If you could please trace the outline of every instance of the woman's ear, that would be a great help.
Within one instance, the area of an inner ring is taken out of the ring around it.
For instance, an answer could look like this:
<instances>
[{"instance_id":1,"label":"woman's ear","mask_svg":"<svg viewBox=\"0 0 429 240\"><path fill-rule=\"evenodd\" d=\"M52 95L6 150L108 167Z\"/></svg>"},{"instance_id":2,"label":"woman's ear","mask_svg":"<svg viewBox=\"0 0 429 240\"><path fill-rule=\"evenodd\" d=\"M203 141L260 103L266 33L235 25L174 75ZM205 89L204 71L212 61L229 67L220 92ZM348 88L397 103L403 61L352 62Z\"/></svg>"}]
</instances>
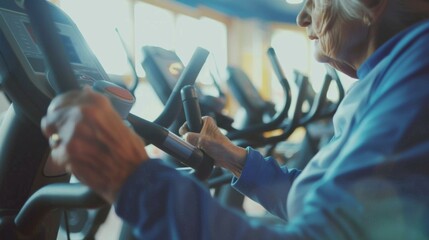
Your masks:
<instances>
[{"instance_id":1,"label":"woman's ear","mask_svg":"<svg viewBox=\"0 0 429 240\"><path fill-rule=\"evenodd\" d=\"M389 2L389 0L362 0L362 1L367 8L368 8L370 12L370 16L364 16L364 21L368 21L368 23L369 25L375 22L378 22L381 16L382 16L386 9Z\"/></svg>"}]
</instances>

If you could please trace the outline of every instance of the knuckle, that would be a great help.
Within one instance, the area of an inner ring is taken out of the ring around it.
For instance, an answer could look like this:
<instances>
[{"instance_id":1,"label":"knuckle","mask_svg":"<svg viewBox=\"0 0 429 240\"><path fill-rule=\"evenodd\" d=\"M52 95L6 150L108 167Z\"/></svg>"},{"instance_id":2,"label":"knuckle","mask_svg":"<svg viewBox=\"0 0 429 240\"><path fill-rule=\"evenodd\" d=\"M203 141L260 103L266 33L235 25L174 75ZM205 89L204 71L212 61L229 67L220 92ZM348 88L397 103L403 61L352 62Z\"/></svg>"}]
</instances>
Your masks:
<instances>
[{"instance_id":1,"label":"knuckle","mask_svg":"<svg viewBox=\"0 0 429 240\"><path fill-rule=\"evenodd\" d=\"M80 122L76 122L76 125L75 123L72 130L73 132L73 138L77 138L80 135L84 133L87 129L86 123L83 121L78 121Z\"/></svg>"},{"instance_id":2,"label":"knuckle","mask_svg":"<svg viewBox=\"0 0 429 240\"><path fill-rule=\"evenodd\" d=\"M91 121L96 118L97 115L101 112L100 108L95 105L91 104L89 105L81 105L77 107L76 111L78 111L79 112L75 115L79 117L78 118L80 122Z\"/></svg>"},{"instance_id":3,"label":"knuckle","mask_svg":"<svg viewBox=\"0 0 429 240\"><path fill-rule=\"evenodd\" d=\"M209 143L209 139L206 137L204 136L200 136L202 137L198 138L198 142L197 146L203 149L205 149L207 145L208 147Z\"/></svg>"},{"instance_id":4,"label":"knuckle","mask_svg":"<svg viewBox=\"0 0 429 240\"><path fill-rule=\"evenodd\" d=\"M189 143L195 146L196 146L199 141L197 137L196 137L194 133L187 133L185 137L185 140Z\"/></svg>"},{"instance_id":5,"label":"knuckle","mask_svg":"<svg viewBox=\"0 0 429 240\"><path fill-rule=\"evenodd\" d=\"M77 140L72 140L68 142L67 142L64 147L65 154L71 158L69 159L74 159L75 154L80 152L81 148L80 150L79 144Z\"/></svg>"},{"instance_id":6,"label":"knuckle","mask_svg":"<svg viewBox=\"0 0 429 240\"><path fill-rule=\"evenodd\" d=\"M108 105L110 105L110 101L107 97L100 93L95 92L91 92L91 96L90 94L91 99L95 104L99 104L100 106L104 107Z\"/></svg>"},{"instance_id":7,"label":"knuckle","mask_svg":"<svg viewBox=\"0 0 429 240\"><path fill-rule=\"evenodd\" d=\"M216 124L215 120L211 117L207 117L206 122L208 126L215 126Z\"/></svg>"},{"instance_id":8,"label":"knuckle","mask_svg":"<svg viewBox=\"0 0 429 240\"><path fill-rule=\"evenodd\" d=\"M87 118L92 116L93 114L94 116L94 112L98 109L90 105L82 105L77 107L77 111L79 111L79 113L83 118Z\"/></svg>"}]
</instances>

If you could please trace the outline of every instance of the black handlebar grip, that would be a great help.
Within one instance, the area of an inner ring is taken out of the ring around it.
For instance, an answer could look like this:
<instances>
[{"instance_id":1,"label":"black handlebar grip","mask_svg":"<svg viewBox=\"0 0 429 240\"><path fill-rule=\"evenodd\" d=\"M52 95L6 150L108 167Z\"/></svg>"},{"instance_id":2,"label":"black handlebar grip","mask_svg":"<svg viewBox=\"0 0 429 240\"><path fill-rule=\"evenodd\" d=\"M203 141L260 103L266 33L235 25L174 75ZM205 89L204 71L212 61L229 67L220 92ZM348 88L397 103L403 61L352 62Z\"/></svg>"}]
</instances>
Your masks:
<instances>
[{"instance_id":1,"label":"black handlebar grip","mask_svg":"<svg viewBox=\"0 0 429 240\"><path fill-rule=\"evenodd\" d=\"M190 85L185 85L181 90L181 94L183 106L183 108L185 115L189 131L197 133L201 131L202 127L201 111L198 99L197 93L195 87L194 87Z\"/></svg>"},{"instance_id":2,"label":"black handlebar grip","mask_svg":"<svg viewBox=\"0 0 429 240\"><path fill-rule=\"evenodd\" d=\"M198 133L202 130L203 121L202 123L200 104L199 106L198 96L195 87L189 85L185 85L181 90L181 94L184 112L188 127L189 131ZM199 164L198 168L195 168L195 172L194 174L198 179L203 180L207 179L211 174L214 164L214 160L209 156L202 151L203 156L198 159L202 159Z\"/></svg>"}]
</instances>

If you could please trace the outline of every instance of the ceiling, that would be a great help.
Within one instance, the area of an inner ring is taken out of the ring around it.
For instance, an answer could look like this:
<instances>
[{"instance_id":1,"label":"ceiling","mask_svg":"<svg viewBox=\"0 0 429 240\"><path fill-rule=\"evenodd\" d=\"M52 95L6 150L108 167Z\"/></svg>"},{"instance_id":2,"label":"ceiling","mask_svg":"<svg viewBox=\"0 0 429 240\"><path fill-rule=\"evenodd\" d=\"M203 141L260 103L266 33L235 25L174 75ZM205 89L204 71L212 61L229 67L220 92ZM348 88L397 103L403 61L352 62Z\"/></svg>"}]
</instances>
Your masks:
<instances>
[{"instance_id":1,"label":"ceiling","mask_svg":"<svg viewBox=\"0 0 429 240\"><path fill-rule=\"evenodd\" d=\"M176 1L192 6L196 6L203 5L210 8L228 15L235 16L241 18L255 18L266 21L275 22L282 22L295 24L295 20L298 13L301 8L302 4L290 4L283 0L176 0Z\"/></svg>"}]
</instances>

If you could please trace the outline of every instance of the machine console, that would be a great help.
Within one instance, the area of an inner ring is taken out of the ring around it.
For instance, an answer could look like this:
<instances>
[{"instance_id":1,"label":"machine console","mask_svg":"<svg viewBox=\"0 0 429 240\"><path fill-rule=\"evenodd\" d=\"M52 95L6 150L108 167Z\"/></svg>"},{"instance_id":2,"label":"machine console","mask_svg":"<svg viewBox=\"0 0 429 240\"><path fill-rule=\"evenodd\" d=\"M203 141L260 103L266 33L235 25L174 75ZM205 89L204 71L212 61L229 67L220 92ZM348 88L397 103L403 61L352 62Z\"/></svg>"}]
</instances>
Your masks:
<instances>
[{"instance_id":1,"label":"machine console","mask_svg":"<svg viewBox=\"0 0 429 240\"><path fill-rule=\"evenodd\" d=\"M25 71L28 78L39 90L49 97L53 97L53 92L51 86L47 81L50 77L48 68L43 54L38 44L38 41L33 31L28 17L20 8L12 9L8 6L3 7L0 3L0 25L3 36L7 42ZM107 75L86 43L83 37L77 27L64 13L60 14L58 8L53 13L56 26L70 62L78 80L84 83L92 85L93 81L108 79Z\"/></svg>"}]
</instances>

